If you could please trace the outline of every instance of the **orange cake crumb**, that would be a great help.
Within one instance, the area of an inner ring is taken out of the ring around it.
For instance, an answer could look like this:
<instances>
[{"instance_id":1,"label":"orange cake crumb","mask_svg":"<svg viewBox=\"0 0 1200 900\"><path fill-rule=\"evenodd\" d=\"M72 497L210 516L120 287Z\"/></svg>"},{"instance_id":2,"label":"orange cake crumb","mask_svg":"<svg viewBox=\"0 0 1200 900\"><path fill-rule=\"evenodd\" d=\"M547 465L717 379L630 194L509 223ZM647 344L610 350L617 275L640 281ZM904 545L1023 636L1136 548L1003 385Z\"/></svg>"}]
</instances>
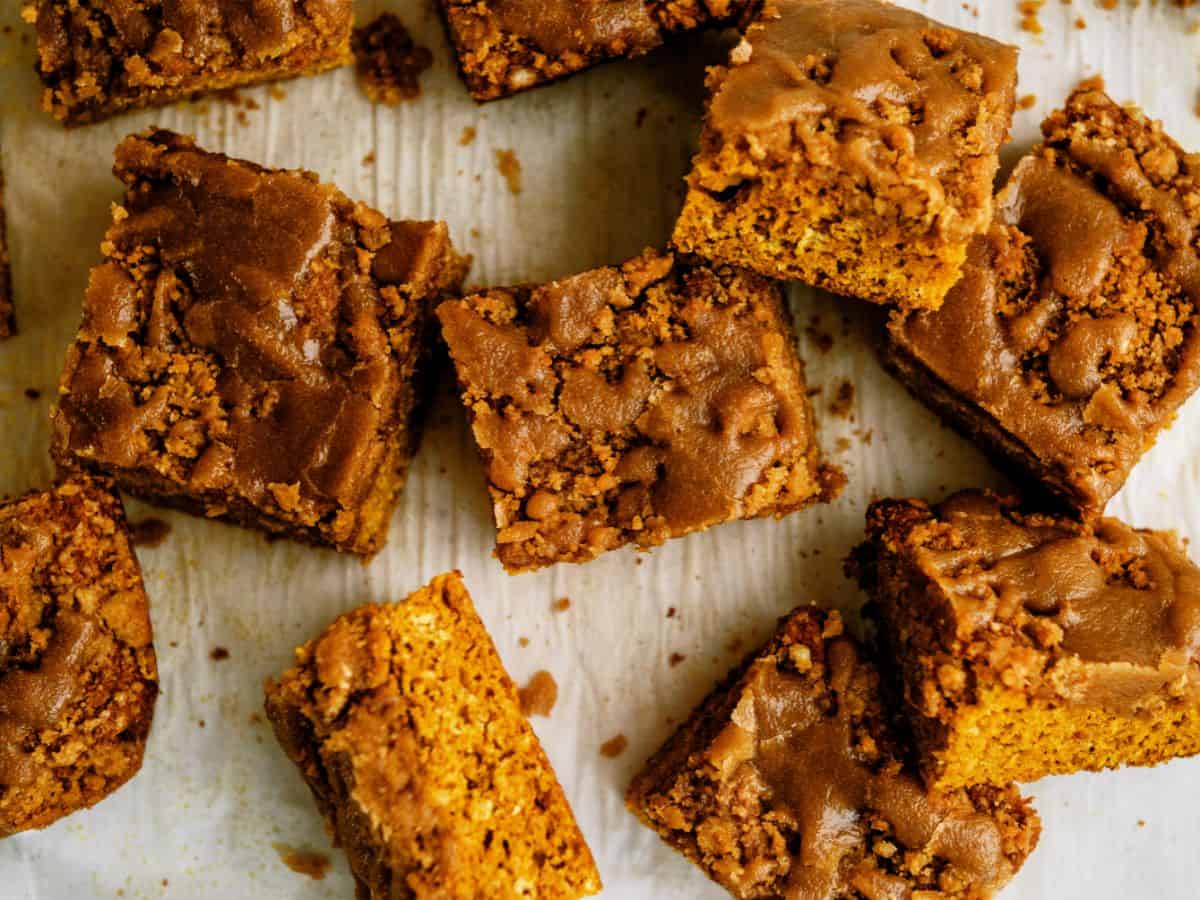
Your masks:
<instances>
[{"instance_id":1,"label":"orange cake crumb","mask_svg":"<svg viewBox=\"0 0 1200 900\"><path fill-rule=\"evenodd\" d=\"M547 758L521 711L515 686L509 678L459 576L455 573L439 576L398 605L366 605L337 619L319 636L296 651L296 666L266 686L266 711L281 745L301 770L336 842L346 851L362 897L377 900L396 898L466 897L495 900L517 897L562 900L598 893L601 886L596 867Z\"/></svg>"}]
</instances>

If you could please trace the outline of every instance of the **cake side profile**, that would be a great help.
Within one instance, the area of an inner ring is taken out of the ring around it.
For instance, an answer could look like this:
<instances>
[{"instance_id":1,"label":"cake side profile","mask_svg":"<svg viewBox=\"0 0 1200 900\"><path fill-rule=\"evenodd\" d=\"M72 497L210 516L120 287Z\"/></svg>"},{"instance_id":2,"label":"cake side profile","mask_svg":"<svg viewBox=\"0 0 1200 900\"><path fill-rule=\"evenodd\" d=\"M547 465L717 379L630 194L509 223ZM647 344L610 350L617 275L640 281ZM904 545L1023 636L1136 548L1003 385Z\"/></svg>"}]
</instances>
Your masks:
<instances>
[{"instance_id":1,"label":"cake side profile","mask_svg":"<svg viewBox=\"0 0 1200 900\"><path fill-rule=\"evenodd\" d=\"M882 637L903 683L905 710L912 721L926 781L939 788L1036 780L1042 776L1131 765L1150 765L1200 752L1200 572L1169 533L1135 530L1110 517L1090 524L1023 510L1015 500L978 492L963 492L934 507L913 499L875 502L868 511L867 540L855 553L850 566L873 598Z\"/></svg>"},{"instance_id":2,"label":"cake side profile","mask_svg":"<svg viewBox=\"0 0 1200 900\"><path fill-rule=\"evenodd\" d=\"M48 826L60 818L98 803L132 778L140 770L159 688L148 603L120 500L104 482L75 477L50 490L0 504L0 837Z\"/></svg>"},{"instance_id":3,"label":"cake side profile","mask_svg":"<svg viewBox=\"0 0 1200 900\"><path fill-rule=\"evenodd\" d=\"M906 762L909 750L883 704L877 669L843 628L839 614L803 606L782 619L775 637L726 678L634 779L626 796L629 809L736 898L812 900L819 898L986 898L1008 882L1037 844L1041 821L1013 786L974 788L937 794L929 792Z\"/></svg>"},{"instance_id":4,"label":"cake side profile","mask_svg":"<svg viewBox=\"0 0 1200 900\"><path fill-rule=\"evenodd\" d=\"M1016 49L981 36L962 32L881 0L771 0L725 66L712 70L709 79L710 98L699 152L689 176L687 197L672 240L680 250L777 278L801 280L839 294L910 308L937 308L959 277L971 238L989 227L999 147L1007 137L1015 102Z\"/></svg>"},{"instance_id":5,"label":"cake side profile","mask_svg":"<svg viewBox=\"0 0 1200 900\"><path fill-rule=\"evenodd\" d=\"M802 367L795 350L790 321L778 286L750 273L649 251L619 268L603 268L538 287L498 289L441 304L437 312L484 461L498 530L498 557L509 571L520 572L559 562L582 562L630 542L646 548L729 520L786 514L836 495L844 480L840 472L821 465Z\"/></svg>"},{"instance_id":6,"label":"cake side profile","mask_svg":"<svg viewBox=\"0 0 1200 900\"><path fill-rule=\"evenodd\" d=\"M54 415L53 456L62 469L105 472L131 493L185 510L365 556L380 550L419 437L434 303L461 283L467 263L453 251L444 223L393 222L305 172L271 170L199 149L190 138L158 131L126 139L117 149L115 171L128 188L104 243L105 261L91 272L81 329L68 355Z\"/></svg>"},{"instance_id":7,"label":"cake side profile","mask_svg":"<svg viewBox=\"0 0 1200 900\"><path fill-rule=\"evenodd\" d=\"M997 201L997 220L990 233L973 244L967 270L941 310L894 318L890 327L884 362L912 392L1027 484L1086 516L1098 516L1200 381L1200 164L1138 110L1116 104L1093 82L1082 85L1043 125L1045 143L1020 162Z\"/></svg>"},{"instance_id":8,"label":"cake side profile","mask_svg":"<svg viewBox=\"0 0 1200 900\"><path fill-rule=\"evenodd\" d=\"M474 99L483 103L556 81L607 60L640 56L658 47L675 34L710 27L725 27L741 21L760 5L761 0L537 0L437 0L463 79Z\"/></svg>"},{"instance_id":9,"label":"cake side profile","mask_svg":"<svg viewBox=\"0 0 1200 900\"><path fill-rule=\"evenodd\" d=\"M351 0L225 0L185 3L156 0L80 3L75 0L25 0L22 16L37 28L37 72L44 86L42 107L65 125L92 123L127 110L163 105L202 94L323 71L349 63L353 16Z\"/></svg>"},{"instance_id":10,"label":"cake side profile","mask_svg":"<svg viewBox=\"0 0 1200 900\"><path fill-rule=\"evenodd\" d=\"M446 898L567 900L597 893L602 888L595 864L547 758L521 711L517 694L457 572L438 577L398 605L367 605L340 617L319 636L296 651L296 666L266 686L266 711L282 747L300 769L336 843L345 848L363 900Z\"/></svg>"}]
</instances>

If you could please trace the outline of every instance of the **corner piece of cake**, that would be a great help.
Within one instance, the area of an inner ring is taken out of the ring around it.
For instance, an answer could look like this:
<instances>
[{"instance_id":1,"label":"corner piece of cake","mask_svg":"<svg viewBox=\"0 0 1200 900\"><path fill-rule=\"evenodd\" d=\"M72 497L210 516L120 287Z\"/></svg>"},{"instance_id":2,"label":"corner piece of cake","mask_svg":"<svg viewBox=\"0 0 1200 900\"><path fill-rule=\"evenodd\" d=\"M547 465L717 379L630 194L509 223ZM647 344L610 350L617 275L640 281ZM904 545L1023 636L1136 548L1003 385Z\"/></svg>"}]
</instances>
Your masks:
<instances>
[{"instance_id":1,"label":"corner piece of cake","mask_svg":"<svg viewBox=\"0 0 1200 900\"><path fill-rule=\"evenodd\" d=\"M918 500L886 500L873 504L868 511L866 540L849 563L873 598L882 637L903 683L905 711L912 721L926 781L937 787L1036 780L1042 776L1131 765L1149 765L1200 752L1200 573L1171 533L1136 530L1110 517L1088 524L1022 509L1016 500L981 492L963 492L934 507Z\"/></svg>"},{"instance_id":2,"label":"corner piece of cake","mask_svg":"<svg viewBox=\"0 0 1200 900\"><path fill-rule=\"evenodd\" d=\"M25 0L22 16L37 28L37 72L44 85L42 107L65 125L92 123L127 110L158 106L202 94L324 71L351 62L350 39L353 19L352 0L255 0L251 2L177 2L161 0L80 3L75 0Z\"/></svg>"},{"instance_id":3,"label":"corner piece of cake","mask_svg":"<svg viewBox=\"0 0 1200 900\"><path fill-rule=\"evenodd\" d=\"M1139 110L1116 104L1095 81L1083 84L1043 125L1044 143L1022 160L997 199L997 219L989 235L976 240L963 278L940 310L894 317L883 360L911 392L1025 482L1085 516L1098 516L1200 381L1200 158L1186 152Z\"/></svg>"},{"instance_id":4,"label":"corner piece of cake","mask_svg":"<svg viewBox=\"0 0 1200 900\"><path fill-rule=\"evenodd\" d=\"M838 470L820 464L814 422L788 313L779 286L750 272L650 251L620 266L598 269L541 286L498 289L441 304L437 312L485 464L498 532L498 558L511 573L563 562L583 562L629 542L645 548L728 521L786 514L837 495L845 479Z\"/></svg>"},{"instance_id":5,"label":"corner piece of cake","mask_svg":"<svg viewBox=\"0 0 1200 900\"><path fill-rule=\"evenodd\" d=\"M296 651L296 666L266 686L266 711L281 745L301 771L336 843L346 850L362 900L445 898L571 900L600 892L601 883L593 858L546 756L521 710L517 693L458 573L441 575L399 604L365 606L339 617L323 633Z\"/></svg>"},{"instance_id":6,"label":"corner piece of cake","mask_svg":"<svg viewBox=\"0 0 1200 900\"><path fill-rule=\"evenodd\" d=\"M129 492L155 502L367 557L381 549L420 435L435 303L460 285L468 263L454 252L444 223L392 221L307 172L274 170L199 149L192 139L162 130L129 137L117 148L115 172L128 188L101 249L106 260L91 272L78 338L69 350L53 418L53 455L61 470L104 472Z\"/></svg>"},{"instance_id":7,"label":"corner piece of cake","mask_svg":"<svg viewBox=\"0 0 1200 900\"><path fill-rule=\"evenodd\" d=\"M642 56L675 35L704 28L731 26L741 21L760 5L762 0L437 0L462 76L474 100L481 102L498 99L555 81L605 61Z\"/></svg>"},{"instance_id":8,"label":"corner piece of cake","mask_svg":"<svg viewBox=\"0 0 1200 900\"><path fill-rule=\"evenodd\" d=\"M909 308L937 308L958 279L972 238L986 230L991 220L993 182L1014 109L1017 51L1012 47L938 23L918 13L878 0L769 0L726 66L713 69L709 78L710 98L700 148L688 180L687 198L673 237L680 250L777 278L799 280L844 295Z\"/></svg>"},{"instance_id":9,"label":"corner piece of cake","mask_svg":"<svg viewBox=\"0 0 1200 900\"><path fill-rule=\"evenodd\" d=\"M1040 820L1014 786L984 786L938 793L927 790L907 761L912 750L883 703L877 667L843 628L839 614L803 606L782 619L775 637L726 678L633 780L626 803L641 820L739 900L825 900L829 898L989 898L1012 878L1039 841Z\"/></svg>"},{"instance_id":10,"label":"corner piece of cake","mask_svg":"<svg viewBox=\"0 0 1200 900\"><path fill-rule=\"evenodd\" d=\"M93 806L130 780L141 768L159 687L148 602L120 499L106 482L81 477L0 505L0 837L47 826L65 816Z\"/></svg>"}]
</instances>

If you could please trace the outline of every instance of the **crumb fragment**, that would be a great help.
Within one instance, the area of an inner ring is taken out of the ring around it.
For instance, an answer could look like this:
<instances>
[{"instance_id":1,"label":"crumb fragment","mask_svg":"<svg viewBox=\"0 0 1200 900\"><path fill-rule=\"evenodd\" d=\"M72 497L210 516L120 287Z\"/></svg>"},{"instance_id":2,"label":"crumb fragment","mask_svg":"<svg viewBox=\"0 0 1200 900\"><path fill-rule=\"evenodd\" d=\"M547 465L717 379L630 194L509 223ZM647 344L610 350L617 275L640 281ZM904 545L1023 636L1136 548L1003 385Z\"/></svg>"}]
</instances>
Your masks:
<instances>
[{"instance_id":1,"label":"crumb fragment","mask_svg":"<svg viewBox=\"0 0 1200 900\"><path fill-rule=\"evenodd\" d=\"M671 668L674 668L687 659L686 655L676 652L672 652L668 659L668 663Z\"/></svg>"},{"instance_id":2,"label":"crumb fragment","mask_svg":"<svg viewBox=\"0 0 1200 900\"><path fill-rule=\"evenodd\" d=\"M834 397L830 402L829 407L830 413L839 418L849 418L855 402L855 385L848 380L842 380L837 386Z\"/></svg>"},{"instance_id":3,"label":"crumb fragment","mask_svg":"<svg viewBox=\"0 0 1200 900\"><path fill-rule=\"evenodd\" d=\"M525 686L519 689L519 699L522 713L527 716L538 716L549 717L557 701L558 689L557 684L552 674L544 670L539 670L533 674Z\"/></svg>"},{"instance_id":4,"label":"crumb fragment","mask_svg":"<svg viewBox=\"0 0 1200 900\"><path fill-rule=\"evenodd\" d=\"M1034 107L1037 102L1037 96L1034 94L1028 94L1021 97L1018 101L1017 105L1020 110L1028 110Z\"/></svg>"},{"instance_id":5,"label":"crumb fragment","mask_svg":"<svg viewBox=\"0 0 1200 900\"><path fill-rule=\"evenodd\" d=\"M24 396L31 401L36 401L40 399L42 395L40 390L33 387L29 387L24 390Z\"/></svg>"},{"instance_id":6,"label":"crumb fragment","mask_svg":"<svg viewBox=\"0 0 1200 900\"><path fill-rule=\"evenodd\" d=\"M522 188L522 170L521 163L512 149L502 149L495 152L498 170L507 183L510 192L515 195L521 194Z\"/></svg>"},{"instance_id":7,"label":"crumb fragment","mask_svg":"<svg viewBox=\"0 0 1200 900\"><path fill-rule=\"evenodd\" d=\"M433 64L433 55L429 49L415 44L407 29L398 17L390 13L384 13L370 23L354 30L352 42L360 87L372 102L393 106L418 97L421 93L419 78Z\"/></svg>"},{"instance_id":8,"label":"crumb fragment","mask_svg":"<svg viewBox=\"0 0 1200 900\"><path fill-rule=\"evenodd\" d=\"M530 639L523 636L518 639L518 647L524 648L528 647L530 643Z\"/></svg>"},{"instance_id":9,"label":"crumb fragment","mask_svg":"<svg viewBox=\"0 0 1200 900\"><path fill-rule=\"evenodd\" d=\"M222 646L217 646L210 651L210 659L214 661L223 661L229 659L231 654L229 650Z\"/></svg>"},{"instance_id":10,"label":"crumb fragment","mask_svg":"<svg viewBox=\"0 0 1200 900\"><path fill-rule=\"evenodd\" d=\"M473 143L477 136L477 129L473 126L465 126L463 129L459 139L459 146L467 146Z\"/></svg>"},{"instance_id":11,"label":"crumb fragment","mask_svg":"<svg viewBox=\"0 0 1200 900\"><path fill-rule=\"evenodd\" d=\"M676 607L672 606L667 609L666 618L670 619L676 617L677 613Z\"/></svg>"},{"instance_id":12,"label":"crumb fragment","mask_svg":"<svg viewBox=\"0 0 1200 900\"><path fill-rule=\"evenodd\" d=\"M619 734L601 744L600 752L604 757L612 759L618 757L627 749L628 741L624 734Z\"/></svg>"},{"instance_id":13,"label":"crumb fragment","mask_svg":"<svg viewBox=\"0 0 1200 900\"><path fill-rule=\"evenodd\" d=\"M278 854L281 860L288 868L297 873L318 881L324 880L331 866L331 861L326 854L310 850L294 848L282 843L274 842L272 846Z\"/></svg>"},{"instance_id":14,"label":"crumb fragment","mask_svg":"<svg viewBox=\"0 0 1200 900\"><path fill-rule=\"evenodd\" d=\"M554 612L564 612L570 609L572 601L567 597L563 597L554 601L552 608Z\"/></svg>"}]
</instances>

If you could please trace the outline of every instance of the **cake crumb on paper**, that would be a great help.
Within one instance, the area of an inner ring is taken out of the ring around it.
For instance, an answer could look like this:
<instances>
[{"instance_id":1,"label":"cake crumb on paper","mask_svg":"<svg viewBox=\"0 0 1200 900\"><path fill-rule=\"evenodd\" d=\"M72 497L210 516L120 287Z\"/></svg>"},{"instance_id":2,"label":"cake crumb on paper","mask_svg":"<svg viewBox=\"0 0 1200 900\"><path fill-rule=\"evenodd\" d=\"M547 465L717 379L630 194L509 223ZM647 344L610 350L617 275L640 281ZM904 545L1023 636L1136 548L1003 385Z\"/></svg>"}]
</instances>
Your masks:
<instances>
[{"instance_id":1,"label":"cake crumb on paper","mask_svg":"<svg viewBox=\"0 0 1200 900\"><path fill-rule=\"evenodd\" d=\"M497 166L498 170L506 182L511 193L518 196L522 191L522 166L514 151L510 149L495 150Z\"/></svg>"},{"instance_id":2,"label":"cake crumb on paper","mask_svg":"<svg viewBox=\"0 0 1200 900\"><path fill-rule=\"evenodd\" d=\"M540 670L533 674L525 686L519 689L518 695L522 713L527 716L536 716L549 717L557 701L558 689L555 679L548 671Z\"/></svg>"}]
</instances>

